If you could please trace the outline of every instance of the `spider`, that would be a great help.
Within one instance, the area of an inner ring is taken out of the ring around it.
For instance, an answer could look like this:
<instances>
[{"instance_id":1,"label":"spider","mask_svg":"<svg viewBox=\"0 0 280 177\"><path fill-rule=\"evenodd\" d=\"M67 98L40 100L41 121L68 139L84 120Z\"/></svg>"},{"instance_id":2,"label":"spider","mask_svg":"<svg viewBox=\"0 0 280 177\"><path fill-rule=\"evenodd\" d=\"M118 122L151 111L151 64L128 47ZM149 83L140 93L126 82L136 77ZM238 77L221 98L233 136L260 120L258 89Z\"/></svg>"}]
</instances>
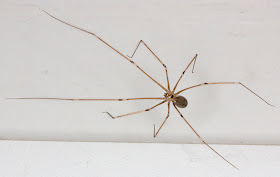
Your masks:
<instances>
[{"instance_id":1,"label":"spider","mask_svg":"<svg viewBox=\"0 0 280 177\"><path fill-rule=\"evenodd\" d=\"M155 125L154 126L154 139L158 135L163 126L169 117L170 109L170 104L172 104L181 117L188 125L200 140L214 152L234 168L239 169L221 155L203 140L199 134L195 130L188 121L181 113L178 108L187 108L188 102L186 98L180 95L182 92L198 87L209 85L216 85L229 84L240 85L252 93L263 101L268 105L273 106L253 91L240 82L219 82L203 83L186 88L176 92L176 89L180 81L192 63L193 63L192 73L194 72L194 68L196 61L198 55L196 54L190 62L182 73L178 80L173 89L170 88L168 73L167 67L159 58L148 46L142 39L136 47L136 48L131 56L126 56L106 42L94 33L88 31L73 25L62 20L39 8L39 9L52 18L58 21L71 27L79 30L94 36L121 56L132 64L142 72L156 84L160 87L165 91L164 96L165 97L133 98L109 99L85 99L63 98L20 98L7 98L10 99L47 99L58 100L81 101L117 101L140 100L162 100L161 102L147 109L134 112L122 115L114 116L108 112L102 112L107 114L114 119L131 115L153 110L155 108L165 103L169 104L168 105L168 112L166 118L156 132ZM147 73L133 61L131 60L136 52L140 44L143 44L153 55L164 68L165 69L167 84L167 89L163 86Z\"/></svg>"}]
</instances>

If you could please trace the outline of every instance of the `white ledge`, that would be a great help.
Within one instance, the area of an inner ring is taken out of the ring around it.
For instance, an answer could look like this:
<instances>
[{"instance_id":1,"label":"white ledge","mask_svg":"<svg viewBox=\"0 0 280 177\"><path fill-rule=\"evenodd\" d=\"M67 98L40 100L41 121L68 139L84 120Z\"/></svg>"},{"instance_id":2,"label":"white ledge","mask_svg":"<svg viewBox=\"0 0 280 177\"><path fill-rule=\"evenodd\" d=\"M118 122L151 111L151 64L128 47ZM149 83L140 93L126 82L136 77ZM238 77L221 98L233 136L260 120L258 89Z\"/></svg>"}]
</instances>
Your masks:
<instances>
[{"instance_id":1,"label":"white ledge","mask_svg":"<svg viewBox=\"0 0 280 177\"><path fill-rule=\"evenodd\" d=\"M117 176L126 177L136 176L167 177L174 176L178 177L183 176L216 176L241 176L248 177L279 176L280 172L280 162L279 158L280 150L279 146L232 145L213 145L211 146L241 170L234 169L204 145L195 144L157 144L135 143L116 143L74 142L62 142L24 141L0 141L0 176L7 177L20 177L24 176L33 177L73 177L96 177L113 177Z\"/></svg>"}]
</instances>

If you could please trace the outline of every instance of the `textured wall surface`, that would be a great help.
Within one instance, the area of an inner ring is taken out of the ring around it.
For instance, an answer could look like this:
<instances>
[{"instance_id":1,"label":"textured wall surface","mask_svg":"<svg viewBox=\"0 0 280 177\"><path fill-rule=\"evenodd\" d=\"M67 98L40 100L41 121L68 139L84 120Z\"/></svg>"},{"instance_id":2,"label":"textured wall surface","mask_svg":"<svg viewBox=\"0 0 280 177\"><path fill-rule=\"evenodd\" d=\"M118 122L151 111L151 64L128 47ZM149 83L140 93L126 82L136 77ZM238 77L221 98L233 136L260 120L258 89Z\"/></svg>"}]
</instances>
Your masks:
<instances>
[{"instance_id":1,"label":"textured wall surface","mask_svg":"<svg viewBox=\"0 0 280 177\"><path fill-rule=\"evenodd\" d=\"M32 177L74 177L78 176L87 177L143 177L169 177L173 176L180 177L190 176L195 177L238 177L278 177L280 172L279 168L280 164L279 158L280 146L264 146L242 145L213 145L217 150L240 169L239 171L229 165L203 145L160 144L130 143L102 143L70 142L38 142L0 141L0 172L1 176L10 177L21 177L25 176Z\"/></svg>"},{"instance_id":2,"label":"textured wall surface","mask_svg":"<svg viewBox=\"0 0 280 177\"><path fill-rule=\"evenodd\" d=\"M170 82L173 87L181 73L197 52L198 56L194 74L188 70L178 86L178 90L200 83L225 81L242 82L276 107L270 107L247 90L238 85L219 85L196 88L182 93L189 101L188 107L180 110L198 133L209 143L222 144L280 144L279 91L280 62L279 58L280 40L280 1L261 0L257 1L245 0L230 1L226 0L188 1L158 0L124 1L93 0L65 1L45 1L41 0L9 1L1 0L0 5L0 98L0 139L29 140L88 141L141 142L192 143L201 143L172 106L170 117L156 139L153 138L153 123L158 128L167 114L167 104L148 112L113 120L101 112L108 111L114 116L149 108L158 103L158 100L119 102L81 102L46 100L4 100L8 97L49 97L72 98L121 98L144 97L161 97L165 92L130 63L94 37L60 23L40 11L37 6L66 21L95 33L126 55L131 55L140 39L144 40L168 67ZM142 45L133 60L165 87L166 81L164 70L157 60Z\"/></svg>"}]
</instances>

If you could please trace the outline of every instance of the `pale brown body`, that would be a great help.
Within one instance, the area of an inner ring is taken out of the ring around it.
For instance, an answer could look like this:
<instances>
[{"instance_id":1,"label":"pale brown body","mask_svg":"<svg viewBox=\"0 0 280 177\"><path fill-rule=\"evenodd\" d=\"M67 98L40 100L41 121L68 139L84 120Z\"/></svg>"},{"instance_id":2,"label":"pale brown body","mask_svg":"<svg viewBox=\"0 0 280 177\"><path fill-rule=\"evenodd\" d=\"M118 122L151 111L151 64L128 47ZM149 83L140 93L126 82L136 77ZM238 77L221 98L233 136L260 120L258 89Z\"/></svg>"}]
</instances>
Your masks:
<instances>
[{"instance_id":1,"label":"pale brown body","mask_svg":"<svg viewBox=\"0 0 280 177\"><path fill-rule=\"evenodd\" d=\"M168 114L156 133L154 124L154 137L156 137L163 126L169 117L170 107L171 102L176 110L182 118L188 125L193 131L200 140L224 160L235 168L239 169L236 167L217 152L203 140L177 108L177 107L182 108L186 108L188 104L188 100L179 94L187 90L197 87L207 85L235 84L240 85L245 88L258 97L266 103L271 106L273 106L266 101L246 86L239 82L222 82L204 83L196 85L189 87L177 92L175 92L177 86L183 76L191 64L193 63L193 67L192 72L193 72L197 56L197 53L195 56L190 62L185 69L181 75L175 86L172 90L170 88L169 79L166 65L162 62L152 50L141 40L140 41L131 57L126 56L113 47L98 36L93 33L65 22L53 16L47 12L39 9L51 17L67 25L87 33L93 35L125 59L131 63L148 77L165 91L164 97L140 98L131 98L109 99L94 99L64 98L7 98L10 99L53 99L57 100L80 101L118 101L139 100L150 99L159 100L163 101L148 109L138 111L122 115L117 116L113 116L108 112L104 112L114 119L130 115L137 114L142 112L149 111L167 102L168 104ZM167 89L163 86L148 74L133 61L131 59L142 42L145 46L163 66L165 70L167 81Z\"/></svg>"}]
</instances>

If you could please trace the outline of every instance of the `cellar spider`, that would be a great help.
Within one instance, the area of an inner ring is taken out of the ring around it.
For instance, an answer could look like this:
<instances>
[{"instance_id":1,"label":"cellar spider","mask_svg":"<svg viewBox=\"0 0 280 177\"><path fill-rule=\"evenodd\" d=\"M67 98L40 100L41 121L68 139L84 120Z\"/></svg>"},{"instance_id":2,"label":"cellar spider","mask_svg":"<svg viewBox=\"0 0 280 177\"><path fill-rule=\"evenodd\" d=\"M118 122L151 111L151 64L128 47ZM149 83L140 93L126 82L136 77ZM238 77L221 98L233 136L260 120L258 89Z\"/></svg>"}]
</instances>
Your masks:
<instances>
[{"instance_id":1,"label":"cellar spider","mask_svg":"<svg viewBox=\"0 0 280 177\"><path fill-rule=\"evenodd\" d=\"M166 118L156 132L155 125L154 126L154 139L156 137L169 117L170 109L170 103L172 103L174 107L179 114L182 118L188 125L200 140L214 152L234 168L239 169L235 166L221 155L203 140L199 134L195 130L188 121L181 113L178 108L183 108L187 107L188 103L187 99L180 95L183 92L197 87L209 85L219 85L226 84L239 85L246 89L253 94L270 106L273 106L253 91L240 82L219 82L203 83L186 88L181 90L177 92L175 91L180 81L192 63L193 63L192 74L193 72L196 61L198 55L196 54L190 62L182 73L180 77L172 90L170 87L168 73L166 65L162 62L159 58L148 46L143 40L140 40L136 48L131 56L126 56L106 42L95 34L66 22L59 19L45 11L41 9L39 9L49 16L56 20L69 26L94 36L98 39L116 52L125 59L131 63L142 72L156 84L160 87L165 91L164 97L158 97L136 98L132 98L110 99L92 99L56 98L42 98L37 97L31 98L6 98L9 99L45 99L58 100L81 101L117 101L140 100L162 100L161 102L147 109L125 114L121 115L115 116L108 112L104 112L114 119L127 116L144 112L149 111L165 103L169 104L168 105L168 112ZM141 43L153 54L153 55L163 67L165 71L167 83L167 89L163 86L147 73L133 61L131 60L136 52Z\"/></svg>"}]
</instances>

